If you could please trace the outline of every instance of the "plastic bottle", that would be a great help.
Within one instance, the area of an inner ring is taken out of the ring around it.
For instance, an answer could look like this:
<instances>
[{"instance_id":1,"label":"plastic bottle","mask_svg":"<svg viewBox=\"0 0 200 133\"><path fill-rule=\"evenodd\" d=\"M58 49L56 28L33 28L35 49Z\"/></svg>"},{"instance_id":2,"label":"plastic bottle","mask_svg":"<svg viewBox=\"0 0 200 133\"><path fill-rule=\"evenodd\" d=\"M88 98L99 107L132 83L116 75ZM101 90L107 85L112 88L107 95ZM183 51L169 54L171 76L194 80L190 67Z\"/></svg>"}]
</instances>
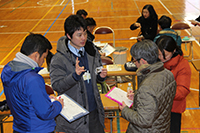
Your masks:
<instances>
[{"instance_id":1,"label":"plastic bottle","mask_svg":"<svg viewBox=\"0 0 200 133\"><path fill-rule=\"evenodd\" d=\"M133 89L131 83L128 83L127 91L132 90L133 92Z\"/></svg>"}]
</instances>

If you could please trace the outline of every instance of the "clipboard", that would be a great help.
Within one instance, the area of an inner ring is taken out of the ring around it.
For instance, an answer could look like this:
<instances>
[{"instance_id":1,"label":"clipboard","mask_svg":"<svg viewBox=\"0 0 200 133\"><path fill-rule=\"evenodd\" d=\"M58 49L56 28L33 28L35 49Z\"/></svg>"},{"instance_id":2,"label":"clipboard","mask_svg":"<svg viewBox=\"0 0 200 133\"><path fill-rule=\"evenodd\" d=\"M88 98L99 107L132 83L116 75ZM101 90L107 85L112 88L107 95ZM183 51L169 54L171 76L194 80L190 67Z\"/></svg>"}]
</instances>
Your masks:
<instances>
[{"instance_id":1,"label":"clipboard","mask_svg":"<svg viewBox=\"0 0 200 133\"><path fill-rule=\"evenodd\" d=\"M120 104L121 105L122 105L122 101L124 101L126 105L130 108L133 104L133 101L129 99L128 100L127 94L128 93L123 90L119 88L115 87L113 87L105 96L110 99Z\"/></svg>"},{"instance_id":2,"label":"clipboard","mask_svg":"<svg viewBox=\"0 0 200 133\"><path fill-rule=\"evenodd\" d=\"M62 109L60 113L64 118L70 122L71 122L75 120L88 114L90 112L84 108L70 97L68 95L64 94L60 95L56 98L60 98L63 99L64 103L64 107ZM54 99L51 101L55 101Z\"/></svg>"}]
</instances>

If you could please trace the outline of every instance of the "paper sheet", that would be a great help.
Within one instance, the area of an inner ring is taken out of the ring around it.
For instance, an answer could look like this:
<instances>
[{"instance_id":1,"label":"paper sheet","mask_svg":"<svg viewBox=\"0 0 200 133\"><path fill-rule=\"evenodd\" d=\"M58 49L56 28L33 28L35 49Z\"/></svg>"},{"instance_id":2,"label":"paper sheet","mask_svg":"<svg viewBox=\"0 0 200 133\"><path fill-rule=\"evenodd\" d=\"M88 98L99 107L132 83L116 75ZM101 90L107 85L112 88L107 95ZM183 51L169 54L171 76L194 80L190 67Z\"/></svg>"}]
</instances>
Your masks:
<instances>
[{"instance_id":1,"label":"paper sheet","mask_svg":"<svg viewBox=\"0 0 200 133\"><path fill-rule=\"evenodd\" d=\"M131 39L129 40L136 39L143 37L143 35L141 35L137 37L132 37L128 38Z\"/></svg>"},{"instance_id":2,"label":"paper sheet","mask_svg":"<svg viewBox=\"0 0 200 133\"><path fill-rule=\"evenodd\" d=\"M93 42L95 46L96 44L96 46L101 48L100 52L103 53L105 53L105 56L107 56L114 52L115 50L115 48L110 45L111 44L98 42L94 42Z\"/></svg>"},{"instance_id":3,"label":"paper sheet","mask_svg":"<svg viewBox=\"0 0 200 133\"><path fill-rule=\"evenodd\" d=\"M56 98L60 98L63 99L64 103L64 106L60 114L70 122L71 122L83 116L88 114L89 112L81 106L75 101L65 94L63 94L61 95Z\"/></svg>"},{"instance_id":4,"label":"paper sheet","mask_svg":"<svg viewBox=\"0 0 200 133\"><path fill-rule=\"evenodd\" d=\"M106 44L101 50L102 53L105 53L105 56L107 56L114 52L115 50L115 48L108 44Z\"/></svg>"},{"instance_id":5,"label":"paper sheet","mask_svg":"<svg viewBox=\"0 0 200 133\"><path fill-rule=\"evenodd\" d=\"M41 75L42 74L49 74L49 70L48 72L47 68L44 68L37 73L39 74Z\"/></svg>"},{"instance_id":6,"label":"paper sheet","mask_svg":"<svg viewBox=\"0 0 200 133\"><path fill-rule=\"evenodd\" d=\"M114 101L122 105L122 101L124 101L127 106L130 107L133 105L133 101L129 99L128 100L127 94L128 93L123 90L119 88L115 87L113 87L105 96Z\"/></svg>"},{"instance_id":7,"label":"paper sheet","mask_svg":"<svg viewBox=\"0 0 200 133\"><path fill-rule=\"evenodd\" d=\"M119 64L115 64L113 65L106 65L107 71L121 71L122 69L121 65Z\"/></svg>"},{"instance_id":8,"label":"paper sheet","mask_svg":"<svg viewBox=\"0 0 200 133\"><path fill-rule=\"evenodd\" d=\"M109 43L107 43L95 42L93 42L95 46L96 45L98 47L103 47L107 44Z\"/></svg>"}]
</instances>

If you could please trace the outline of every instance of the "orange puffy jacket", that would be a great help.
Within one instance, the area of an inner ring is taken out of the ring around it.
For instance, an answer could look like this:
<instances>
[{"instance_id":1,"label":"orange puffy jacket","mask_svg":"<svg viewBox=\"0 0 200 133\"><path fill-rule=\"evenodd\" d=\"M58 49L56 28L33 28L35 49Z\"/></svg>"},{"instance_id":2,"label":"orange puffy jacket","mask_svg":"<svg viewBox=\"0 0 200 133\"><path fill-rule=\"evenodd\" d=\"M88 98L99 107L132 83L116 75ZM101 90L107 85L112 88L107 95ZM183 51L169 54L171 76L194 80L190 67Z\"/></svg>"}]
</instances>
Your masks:
<instances>
[{"instance_id":1,"label":"orange puffy jacket","mask_svg":"<svg viewBox=\"0 0 200 133\"><path fill-rule=\"evenodd\" d=\"M190 88L191 74L191 70L189 64L187 60L182 57L184 56L177 55L177 56L173 58L167 62L164 63L164 67L172 72L176 81L177 85L176 93L175 97L173 101L173 104L171 112L179 113L183 113L185 111L186 107L186 97L190 92Z\"/></svg>"}]
</instances>

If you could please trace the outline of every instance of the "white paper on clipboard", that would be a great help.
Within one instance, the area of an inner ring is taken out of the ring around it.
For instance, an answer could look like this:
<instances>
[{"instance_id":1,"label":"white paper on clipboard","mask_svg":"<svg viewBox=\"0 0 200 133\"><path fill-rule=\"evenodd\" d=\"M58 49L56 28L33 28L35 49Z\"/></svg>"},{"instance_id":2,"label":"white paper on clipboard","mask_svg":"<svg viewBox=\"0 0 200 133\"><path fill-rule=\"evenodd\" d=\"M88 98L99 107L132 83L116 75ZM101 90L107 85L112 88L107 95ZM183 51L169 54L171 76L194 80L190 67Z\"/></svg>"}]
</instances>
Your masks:
<instances>
[{"instance_id":1,"label":"white paper on clipboard","mask_svg":"<svg viewBox=\"0 0 200 133\"><path fill-rule=\"evenodd\" d=\"M127 92L126 92L123 90L119 88L115 87L113 87L105 96L114 101L120 104L121 105L122 105L122 101L126 102L125 103L129 108L133 105L133 101L127 98Z\"/></svg>"},{"instance_id":2,"label":"white paper on clipboard","mask_svg":"<svg viewBox=\"0 0 200 133\"><path fill-rule=\"evenodd\" d=\"M75 101L71 98L65 94L61 94L63 95L60 95L56 98L59 98L63 99L64 103L64 106L61 111L60 114L66 119L70 122L71 122L79 118L88 114L90 112L88 111Z\"/></svg>"},{"instance_id":3,"label":"white paper on clipboard","mask_svg":"<svg viewBox=\"0 0 200 133\"><path fill-rule=\"evenodd\" d=\"M101 50L102 53L105 53L105 56L107 56L114 52L115 50L116 49L107 43Z\"/></svg>"}]
</instances>

